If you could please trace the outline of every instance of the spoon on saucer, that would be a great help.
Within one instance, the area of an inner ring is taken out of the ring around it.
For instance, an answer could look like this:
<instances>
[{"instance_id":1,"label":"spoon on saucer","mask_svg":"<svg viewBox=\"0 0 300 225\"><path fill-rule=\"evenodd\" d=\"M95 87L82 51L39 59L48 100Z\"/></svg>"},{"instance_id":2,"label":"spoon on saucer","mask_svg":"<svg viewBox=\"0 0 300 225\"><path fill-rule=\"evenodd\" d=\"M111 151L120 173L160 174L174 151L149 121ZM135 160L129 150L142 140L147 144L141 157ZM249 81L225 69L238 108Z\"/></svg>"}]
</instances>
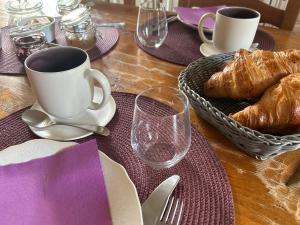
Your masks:
<instances>
[{"instance_id":1,"label":"spoon on saucer","mask_svg":"<svg viewBox=\"0 0 300 225\"><path fill-rule=\"evenodd\" d=\"M110 133L109 129L106 127L95 125L88 125L68 123L56 122L51 119L47 114L41 111L33 109L28 109L22 113L22 120L27 124L32 127L39 128L46 128L50 126L57 125L64 125L78 128L96 133L104 136L108 136Z\"/></svg>"}]
</instances>

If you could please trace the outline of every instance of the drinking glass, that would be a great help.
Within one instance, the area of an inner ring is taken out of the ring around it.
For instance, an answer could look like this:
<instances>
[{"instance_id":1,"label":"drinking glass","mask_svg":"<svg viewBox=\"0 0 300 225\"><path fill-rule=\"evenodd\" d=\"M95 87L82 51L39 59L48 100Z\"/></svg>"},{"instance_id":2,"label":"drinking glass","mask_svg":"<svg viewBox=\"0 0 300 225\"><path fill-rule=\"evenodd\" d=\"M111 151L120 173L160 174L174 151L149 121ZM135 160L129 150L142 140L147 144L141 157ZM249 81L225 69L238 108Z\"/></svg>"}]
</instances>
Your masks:
<instances>
[{"instance_id":1,"label":"drinking glass","mask_svg":"<svg viewBox=\"0 0 300 225\"><path fill-rule=\"evenodd\" d=\"M139 5L139 11L137 25L137 29L136 31L138 39L144 46L157 48L161 46L165 39L167 35L168 29L166 14L165 6L157 0L149 0L144 2Z\"/></svg>"},{"instance_id":2,"label":"drinking glass","mask_svg":"<svg viewBox=\"0 0 300 225\"><path fill-rule=\"evenodd\" d=\"M135 102L134 112L131 133L131 143L134 153L144 162L151 167L159 169L162 168L168 168L176 164L185 156L189 149L191 144L191 129L189 113L189 102L187 96L182 92L177 89L169 87L155 87L145 90L136 97ZM158 101L153 99L155 96Z\"/></svg>"}]
</instances>

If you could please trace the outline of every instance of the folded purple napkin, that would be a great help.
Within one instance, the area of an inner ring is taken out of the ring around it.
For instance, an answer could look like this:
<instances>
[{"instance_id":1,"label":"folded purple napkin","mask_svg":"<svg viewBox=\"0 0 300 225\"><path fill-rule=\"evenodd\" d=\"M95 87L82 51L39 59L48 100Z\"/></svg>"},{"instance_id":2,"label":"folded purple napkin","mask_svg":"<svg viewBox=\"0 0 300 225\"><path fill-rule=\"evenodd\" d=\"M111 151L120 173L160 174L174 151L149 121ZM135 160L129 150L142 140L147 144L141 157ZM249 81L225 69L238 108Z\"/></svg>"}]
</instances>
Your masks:
<instances>
[{"instance_id":1,"label":"folded purple napkin","mask_svg":"<svg viewBox=\"0 0 300 225\"><path fill-rule=\"evenodd\" d=\"M71 147L49 157L38 159L23 163L4 166L0 166L0 224L3 225L98 225L112 225L107 195L96 141L92 140L82 144Z\"/></svg>"},{"instance_id":2,"label":"folded purple napkin","mask_svg":"<svg viewBox=\"0 0 300 225\"><path fill-rule=\"evenodd\" d=\"M218 9L226 7L225 5L221 5L219 6L205 7L199 8L179 7L175 7L175 9L177 13L183 22L189 24L198 25L199 20L203 14L210 12L216 13L216 12ZM210 18L208 18L204 23L204 25L206 28L213 29L214 25L214 20Z\"/></svg>"}]
</instances>

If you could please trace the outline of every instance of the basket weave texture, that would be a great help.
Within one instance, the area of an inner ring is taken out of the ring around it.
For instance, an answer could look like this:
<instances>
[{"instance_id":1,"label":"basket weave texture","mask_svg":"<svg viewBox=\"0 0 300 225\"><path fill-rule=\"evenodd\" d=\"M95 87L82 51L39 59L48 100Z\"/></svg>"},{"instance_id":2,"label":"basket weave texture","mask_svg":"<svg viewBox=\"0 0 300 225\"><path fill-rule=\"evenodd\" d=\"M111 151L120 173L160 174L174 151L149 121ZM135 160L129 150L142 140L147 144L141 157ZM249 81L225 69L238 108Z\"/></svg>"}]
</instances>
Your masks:
<instances>
[{"instance_id":1,"label":"basket weave texture","mask_svg":"<svg viewBox=\"0 0 300 225\"><path fill-rule=\"evenodd\" d=\"M188 97L197 114L215 127L223 133L223 135L235 144L241 149L250 155L260 160L268 159L286 152L295 150L300 147L300 134L287 135L283 136L277 136L269 134L264 134L241 125L241 124L228 117L229 114L239 111L253 103L254 102L238 101L227 99L216 99L206 97L203 93L203 85L214 73L222 70L226 62L233 59L233 53L226 53L199 59L191 64L179 74L179 87Z\"/></svg>"}]
</instances>

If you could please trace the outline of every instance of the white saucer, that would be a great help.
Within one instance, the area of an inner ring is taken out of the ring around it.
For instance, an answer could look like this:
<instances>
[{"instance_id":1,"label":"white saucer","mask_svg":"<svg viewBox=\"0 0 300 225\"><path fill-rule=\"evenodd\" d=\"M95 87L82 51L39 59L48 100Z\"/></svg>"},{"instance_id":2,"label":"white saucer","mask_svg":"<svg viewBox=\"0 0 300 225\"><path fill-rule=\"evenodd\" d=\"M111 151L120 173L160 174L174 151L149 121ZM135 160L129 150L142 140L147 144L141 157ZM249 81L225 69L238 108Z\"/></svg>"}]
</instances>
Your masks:
<instances>
[{"instance_id":1,"label":"white saucer","mask_svg":"<svg viewBox=\"0 0 300 225\"><path fill-rule=\"evenodd\" d=\"M113 117L116 111L116 105L115 101L111 95L109 101L105 105L105 106L98 110L88 110L84 113L76 117L71 118L62 120L54 117L48 114L54 121L61 122L67 122L65 121L81 124L106 126L110 121ZM29 127L33 133L42 138L50 139L55 140L62 141L66 141L79 139L93 134L93 132L86 131L82 129L64 125L54 125L47 128L38 129L40 128ZM93 101L97 102L101 101L100 93L102 92L102 89L96 87ZM40 110L45 112L41 107L38 102L34 102L36 103L30 108Z\"/></svg>"},{"instance_id":2,"label":"white saucer","mask_svg":"<svg viewBox=\"0 0 300 225\"><path fill-rule=\"evenodd\" d=\"M113 225L143 225L141 206L136 189L123 166L114 161L104 154L103 152L99 151L99 156L101 161L101 165L103 170L104 180L108 196ZM11 146L0 152L0 166L27 162L31 160L50 156L59 152L66 148L78 144L74 142L60 142L42 139L34 139L18 145ZM98 224L102 224L100 220Z\"/></svg>"},{"instance_id":3,"label":"white saucer","mask_svg":"<svg viewBox=\"0 0 300 225\"><path fill-rule=\"evenodd\" d=\"M215 48L213 44L203 43L200 46L200 51L202 54L203 55L206 57L213 55L219 54L223 53L222 52Z\"/></svg>"}]
</instances>

